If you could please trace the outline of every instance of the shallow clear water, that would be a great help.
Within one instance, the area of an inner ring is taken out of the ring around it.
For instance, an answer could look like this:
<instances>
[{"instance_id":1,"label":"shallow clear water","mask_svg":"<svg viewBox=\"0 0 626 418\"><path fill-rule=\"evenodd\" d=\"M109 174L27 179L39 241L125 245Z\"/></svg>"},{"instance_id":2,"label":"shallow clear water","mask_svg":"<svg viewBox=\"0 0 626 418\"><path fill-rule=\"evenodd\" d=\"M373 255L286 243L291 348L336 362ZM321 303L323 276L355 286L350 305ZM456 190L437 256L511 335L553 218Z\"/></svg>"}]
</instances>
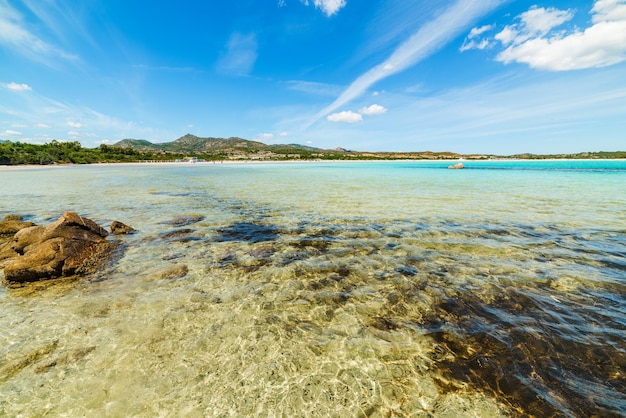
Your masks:
<instances>
[{"instance_id":1,"label":"shallow clear water","mask_svg":"<svg viewBox=\"0 0 626 418\"><path fill-rule=\"evenodd\" d=\"M448 162L409 162L70 166L66 167L0 170L0 216L15 212L43 225L71 209L106 226L118 219L139 231L122 239L125 250L119 259L102 271L84 279L0 289L0 416L527 416L626 415L626 161L466 161L466 170L446 170ZM178 217L202 215L201 221L187 225L172 225Z\"/></svg>"}]
</instances>

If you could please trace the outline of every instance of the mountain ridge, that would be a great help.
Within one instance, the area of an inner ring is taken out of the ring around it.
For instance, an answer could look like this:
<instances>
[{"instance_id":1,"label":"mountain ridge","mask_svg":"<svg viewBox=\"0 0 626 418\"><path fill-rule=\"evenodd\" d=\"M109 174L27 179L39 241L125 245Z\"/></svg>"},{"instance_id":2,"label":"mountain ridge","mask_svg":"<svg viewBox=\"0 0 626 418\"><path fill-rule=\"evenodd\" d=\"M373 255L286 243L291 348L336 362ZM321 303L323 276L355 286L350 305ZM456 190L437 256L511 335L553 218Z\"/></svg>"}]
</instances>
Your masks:
<instances>
[{"instance_id":1,"label":"mountain ridge","mask_svg":"<svg viewBox=\"0 0 626 418\"><path fill-rule=\"evenodd\" d=\"M290 151L297 153L302 151L319 152L327 151L321 149L298 144L274 144L270 145L257 141L248 140L238 137L221 138L219 137L199 137L192 134L187 134L173 141L161 143L153 143L149 141L141 139L124 139L113 144L114 146L132 148L141 151L157 151L182 154L189 153L214 153L223 152L227 153L246 152L262 152L260 151L287 153Z\"/></svg>"}]
</instances>

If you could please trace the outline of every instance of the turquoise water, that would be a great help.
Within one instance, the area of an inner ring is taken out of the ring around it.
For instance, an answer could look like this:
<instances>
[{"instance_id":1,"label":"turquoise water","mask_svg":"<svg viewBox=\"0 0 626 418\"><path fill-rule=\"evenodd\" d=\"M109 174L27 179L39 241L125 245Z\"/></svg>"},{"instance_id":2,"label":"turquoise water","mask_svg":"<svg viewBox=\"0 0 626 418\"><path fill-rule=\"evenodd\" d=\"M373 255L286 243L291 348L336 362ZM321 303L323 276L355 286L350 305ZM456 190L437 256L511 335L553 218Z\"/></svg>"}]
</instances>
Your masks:
<instances>
[{"instance_id":1,"label":"turquoise water","mask_svg":"<svg viewBox=\"0 0 626 418\"><path fill-rule=\"evenodd\" d=\"M118 219L139 231L121 239L126 251L110 266L88 278L0 290L0 416L556 416L625 415L626 407L626 161L465 161L466 170L447 170L448 162L413 162L113 165L15 169L0 169L0 216L16 212L41 225L57 219L65 210L74 210L105 226ZM177 219L199 215L201 221L185 225Z\"/></svg>"}]
</instances>

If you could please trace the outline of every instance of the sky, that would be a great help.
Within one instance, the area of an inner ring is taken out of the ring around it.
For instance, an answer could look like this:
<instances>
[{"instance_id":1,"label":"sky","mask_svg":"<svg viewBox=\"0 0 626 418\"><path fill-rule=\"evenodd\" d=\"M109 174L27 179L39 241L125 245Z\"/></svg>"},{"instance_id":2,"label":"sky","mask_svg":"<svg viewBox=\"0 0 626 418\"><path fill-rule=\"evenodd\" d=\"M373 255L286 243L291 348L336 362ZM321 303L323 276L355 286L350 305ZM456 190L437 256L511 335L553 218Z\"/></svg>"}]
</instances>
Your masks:
<instances>
[{"instance_id":1,"label":"sky","mask_svg":"<svg viewBox=\"0 0 626 418\"><path fill-rule=\"evenodd\" d=\"M0 139L41 144L53 141L78 141L86 148L130 138L168 143L188 133L202 137L239 137L271 144L297 143L325 149L340 147L362 151L444 151L508 155L519 153L565 153L626 150L626 0L535 0L242 0L220 1L180 0L0 0Z\"/></svg>"}]
</instances>

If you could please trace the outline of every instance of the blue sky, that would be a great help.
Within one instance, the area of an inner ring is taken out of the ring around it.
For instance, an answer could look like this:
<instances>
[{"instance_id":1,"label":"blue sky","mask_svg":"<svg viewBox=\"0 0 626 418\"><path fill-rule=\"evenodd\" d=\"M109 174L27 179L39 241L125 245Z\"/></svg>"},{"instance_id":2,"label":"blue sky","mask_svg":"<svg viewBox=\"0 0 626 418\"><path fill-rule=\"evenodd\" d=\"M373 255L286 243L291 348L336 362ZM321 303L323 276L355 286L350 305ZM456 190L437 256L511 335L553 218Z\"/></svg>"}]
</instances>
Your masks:
<instances>
[{"instance_id":1,"label":"blue sky","mask_svg":"<svg viewBox=\"0 0 626 418\"><path fill-rule=\"evenodd\" d=\"M270 143L300 143L322 148L341 147L366 151L445 151L505 154L626 150L626 0L539 0L535 2L494 0L235 0L231 1L163 0L158 2L139 0L0 0L0 140L44 143L52 140L79 141L88 148L130 137L165 143L188 133L203 136L227 137L234 136Z\"/></svg>"}]
</instances>

